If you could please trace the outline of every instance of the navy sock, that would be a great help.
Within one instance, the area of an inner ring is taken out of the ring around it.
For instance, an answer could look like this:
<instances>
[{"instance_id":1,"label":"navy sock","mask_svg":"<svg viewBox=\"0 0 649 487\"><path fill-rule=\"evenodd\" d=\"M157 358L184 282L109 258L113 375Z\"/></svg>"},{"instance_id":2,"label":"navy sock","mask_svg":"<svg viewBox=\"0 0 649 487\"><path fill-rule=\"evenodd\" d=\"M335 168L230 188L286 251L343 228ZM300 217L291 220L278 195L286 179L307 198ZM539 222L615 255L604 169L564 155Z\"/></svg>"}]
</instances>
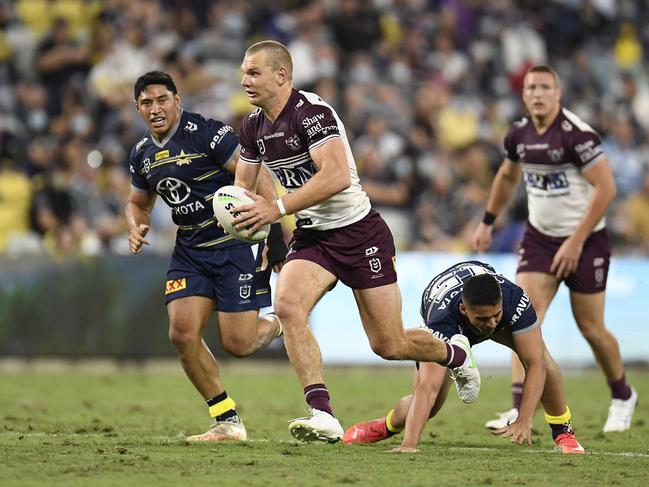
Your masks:
<instances>
[{"instance_id":1,"label":"navy sock","mask_svg":"<svg viewBox=\"0 0 649 487\"><path fill-rule=\"evenodd\" d=\"M325 384L319 383L317 384L311 384L304 388L305 399L311 408L326 412L334 416L330 404L330 397Z\"/></svg>"},{"instance_id":2,"label":"navy sock","mask_svg":"<svg viewBox=\"0 0 649 487\"><path fill-rule=\"evenodd\" d=\"M234 418L238 416L237 410L233 408L226 411L219 415L214 417L215 421L222 421ZM227 392L223 391L222 393L206 401L208 407L213 406L227 399L228 397Z\"/></svg>"},{"instance_id":3,"label":"navy sock","mask_svg":"<svg viewBox=\"0 0 649 487\"><path fill-rule=\"evenodd\" d=\"M548 424L551 428L552 432L552 436L553 440L558 436L561 434L566 433L574 433L574 431L571 426L570 422L566 423L560 424Z\"/></svg>"}]
</instances>

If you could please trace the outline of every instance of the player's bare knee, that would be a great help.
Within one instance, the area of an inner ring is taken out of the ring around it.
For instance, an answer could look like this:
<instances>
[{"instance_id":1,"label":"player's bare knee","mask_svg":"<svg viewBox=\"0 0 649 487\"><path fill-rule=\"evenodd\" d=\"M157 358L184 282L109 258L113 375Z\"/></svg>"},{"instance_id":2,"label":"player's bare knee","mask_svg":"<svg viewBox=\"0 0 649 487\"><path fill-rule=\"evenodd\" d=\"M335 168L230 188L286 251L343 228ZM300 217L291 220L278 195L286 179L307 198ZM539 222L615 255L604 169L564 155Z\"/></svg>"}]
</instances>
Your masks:
<instances>
[{"instance_id":1,"label":"player's bare knee","mask_svg":"<svg viewBox=\"0 0 649 487\"><path fill-rule=\"evenodd\" d=\"M375 353L384 359L389 360L399 360L404 359L404 349L399 343L395 341L383 340L376 340L371 342L371 347L374 352Z\"/></svg>"},{"instance_id":2,"label":"player's bare knee","mask_svg":"<svg viewBox=\"0 0 649 487\"><path fill-rule=\"evenodd\" d=\"M287 330L290 334L290 323L301 322L307 323L307 313L303 308L299 300L287 297L278 297L273 304L274 313L286 328L285 333Z\"/></svg>"},{"instance_id":3,"label":"player's bare knee","mask_svg":"<svg viewBox=\"0 0 649 487\"><path fill-rule=\"evenodd\" d=\"M229 337L222 336L221 344L225 352L237 358L242 358L247 356L251 354L253 349L252 345L252 341L247 339L246 337L235 336Z\"/></svg>"},{"instance_id":4,"label":"player's bare knee","mask_svg":"<svg viewBox=\"0 0 649 487\"><path fill-rule=\"evenodd\" d=\"M184 325L179 323L176 323L169 327L169 338L172 344L179 350L198 345L201 341L201 335L193 327Z\"/></svg>"},{"instance_id":5,"label":"player's bare knee","mask_svg":"<svg viewBox=\"0 0 649 487\"><path fill-rule=\"evenodd\" d=\"M578 325L582 334L582 335L587 342L592 343L596 343L603 339L605 335L605 330L603 326L599 326L594 323L582 323Z\"/></svg>"}]
</instances>

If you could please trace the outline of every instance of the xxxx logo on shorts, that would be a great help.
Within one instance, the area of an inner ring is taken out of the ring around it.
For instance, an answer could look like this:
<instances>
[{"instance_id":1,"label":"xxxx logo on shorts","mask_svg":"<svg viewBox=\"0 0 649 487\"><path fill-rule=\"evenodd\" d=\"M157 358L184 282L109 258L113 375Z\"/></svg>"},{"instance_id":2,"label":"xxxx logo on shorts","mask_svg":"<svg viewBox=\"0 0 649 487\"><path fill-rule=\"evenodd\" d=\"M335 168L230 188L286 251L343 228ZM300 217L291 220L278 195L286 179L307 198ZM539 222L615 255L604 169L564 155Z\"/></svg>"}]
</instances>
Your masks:
<instances>
[{"instance_id":1,"label":"xxxx logo on shorts","mask_svg":"<svg viewBox=\"0 0 649 487\"><path fill-rule=\"evenodd\" d=\"M186 288L186 278L179 279L171 280L166 281L165 294L170 294L182 290Z\"/></svg>"}]
</instances>

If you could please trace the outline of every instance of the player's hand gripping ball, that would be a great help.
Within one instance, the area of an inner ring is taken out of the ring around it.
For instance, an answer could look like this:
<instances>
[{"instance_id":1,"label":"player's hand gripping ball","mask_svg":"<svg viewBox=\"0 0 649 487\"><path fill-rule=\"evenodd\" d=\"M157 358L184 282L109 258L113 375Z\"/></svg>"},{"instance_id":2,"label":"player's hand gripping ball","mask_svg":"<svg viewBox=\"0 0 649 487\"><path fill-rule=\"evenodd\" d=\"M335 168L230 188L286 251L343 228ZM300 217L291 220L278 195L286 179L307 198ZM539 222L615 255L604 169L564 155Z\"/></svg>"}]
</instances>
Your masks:
<instances>
[{"instance_id":1,"label":"player's hand gripping ball","mask_svg":"<svg viewBox=\"0 0 649 487\"><path fill-rule=\"evenodd\" d=\"M249 237L245 235L247 228L240 228L236 231L232 224L233 219L237 217L238 213L233 212L233 208L243 205L253 203L253 199L245 194L245 189L237 186L230 185L224 186L215 192L213 199L213 208L214 214L220 224L226 233L240 240L251 243L256 243L265 239L270 231L270 224L265 224Z\"/></svg>"}]
</instances>

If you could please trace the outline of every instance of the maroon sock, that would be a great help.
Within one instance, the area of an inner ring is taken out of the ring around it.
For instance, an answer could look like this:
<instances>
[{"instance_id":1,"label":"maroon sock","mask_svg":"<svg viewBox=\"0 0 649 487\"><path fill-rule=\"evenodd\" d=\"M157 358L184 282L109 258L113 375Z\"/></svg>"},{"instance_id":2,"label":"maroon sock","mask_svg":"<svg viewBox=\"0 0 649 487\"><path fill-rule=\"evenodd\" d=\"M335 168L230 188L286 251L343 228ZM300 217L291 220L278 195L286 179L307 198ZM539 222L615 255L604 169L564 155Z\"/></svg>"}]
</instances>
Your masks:
<instances>
[{"instance_id":1,"label":"maroon sock","mask_svg":"<svg viewBox=\"0 0 649 487\"><path fill-rule=\"evenodd\" d=\"M317 384L311 384L304 388L305 399L311 408L326 412L334 416L330 404L330 397L325 384L319 383Z\"/></svg>"},{"instance_id":2,"label":"maroon sock","mask_svg":"<svg viewBox=\"0 0 649 487\"><path fill-rule=\"evenodd\" d=\"M520 409L522 399L523 387L523 383L518 382L512 383L511 387L512 393L512 407L516 409Z\"/></svg>"},{"instance_id":3,"label":"maroon sock","mask_svg":"<svg viewBox=\"0 0 649 487\"><path fill-rule=\"evenodd\" d=\"M447 349L447 357L445 361L440 364L452 369L461 366L464 362L466 358L467 354L463 349L456 345L452 345L444 341Z\"/></svg>"},{"instance_id":4,"label":"maroon sock","mask_svg":"<svg viewBox=\"0 0 649 487\"><path fill-rule=\"evenodd\" d=\"M631 389L625 379L625 373L619 380L613 381L607 381L611 391L612 398L617 399L628 400L631 396Z\"/></svg>"}]
</instances>

